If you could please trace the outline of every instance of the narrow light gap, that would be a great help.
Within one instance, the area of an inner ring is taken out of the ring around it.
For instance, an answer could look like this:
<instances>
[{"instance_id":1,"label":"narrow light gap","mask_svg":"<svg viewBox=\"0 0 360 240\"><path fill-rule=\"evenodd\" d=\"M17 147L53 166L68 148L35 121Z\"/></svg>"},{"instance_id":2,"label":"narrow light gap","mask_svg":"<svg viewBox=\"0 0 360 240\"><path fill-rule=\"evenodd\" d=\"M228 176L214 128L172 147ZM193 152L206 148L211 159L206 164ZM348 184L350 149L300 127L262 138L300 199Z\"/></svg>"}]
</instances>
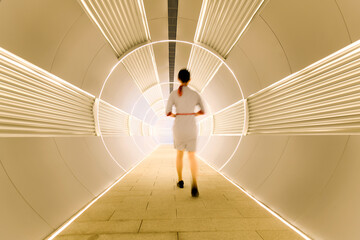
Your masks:
<instances>
[{"instance_id":1,"label":"narrow light gap","mask_svg":"<svg viewBox=\"0 0 360 240\"><path fill-rule=\"evenodd\" d=\"M168 39L171 40L176 40L177 26L178 6L178 0L168 0ZM176 42L170 42L168 43L169 49L169 81L170 83L174 83L174 76L175 58ZM170 94L173 90L173 84L170 84L169 88Z\"/></svg>"},{"instance_id":2,"label":"narrow light gap","mask_svg":"<svg viewBox=\"0 0 360 240\"><path fill-rule=\"evenodd\" d=\"M290 228L302 237L307 240L313 240L296 227L283 218L278 214L263 203L258 200L244 189L227 177L212 166L208 163L203 158L198 155L195 156L198 158L208 166L219 174L236 187L253 200L260 206L266 210L279 220Z\"/></svg>"}]
</instances>

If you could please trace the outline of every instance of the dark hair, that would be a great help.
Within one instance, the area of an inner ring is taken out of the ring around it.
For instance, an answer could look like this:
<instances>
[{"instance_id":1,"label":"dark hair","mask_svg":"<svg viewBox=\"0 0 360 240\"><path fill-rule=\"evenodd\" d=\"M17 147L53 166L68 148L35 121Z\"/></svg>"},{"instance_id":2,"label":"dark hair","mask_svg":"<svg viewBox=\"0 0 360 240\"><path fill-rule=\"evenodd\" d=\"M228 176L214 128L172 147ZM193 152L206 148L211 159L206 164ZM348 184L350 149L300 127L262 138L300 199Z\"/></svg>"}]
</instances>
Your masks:
<instances>
[{"instance_id":1,"label":"dark hair","mask_svg":"<svg viewBox=\"0 0 360 240\"><path fill-rule=\"evenodd\" d=\"M186 69L181 69L178 74L178 80L179 78L181 82L186 83L190 80L190 72Z\"/></svg>"}]
</instances>

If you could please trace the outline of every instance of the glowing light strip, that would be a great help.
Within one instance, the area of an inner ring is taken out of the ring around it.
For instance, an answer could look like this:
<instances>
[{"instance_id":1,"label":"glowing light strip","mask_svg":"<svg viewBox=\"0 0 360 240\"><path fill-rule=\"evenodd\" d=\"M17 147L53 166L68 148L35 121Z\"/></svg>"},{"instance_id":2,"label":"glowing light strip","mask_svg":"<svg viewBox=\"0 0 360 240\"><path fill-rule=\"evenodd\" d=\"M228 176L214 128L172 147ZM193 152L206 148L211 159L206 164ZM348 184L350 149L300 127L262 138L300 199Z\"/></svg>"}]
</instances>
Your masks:
<instances>
[{"instance_id":1,"label":"glowing light strip","mask_svg":"<svg viewBox=\"0 0 360 240\"><path fill-rule=\"evenodd\" d=\"M131 131L131 124L132 120L130 119L135 118L141 122L143 121L138 118L132 115L130 115L129 120L129 127L130 135L133 141L140 152L144 155L146 155L146 154L138 144L137 141L136 141L134 136Z\"/></svg>"},{"instance_id":2,"label":"glowing light strip","mask_svg":"<svg viewBox=\"0 0 360 240\"><path fill-rule=\"evenodd\" d=\"M66 228L73 222L91 206L99 199L118 183L126 176L130 173L141 163L153 152L160 146L158 144L155 149L150 153L146 156L133 167L128 171L122 176L117 180L98 196L93 200L86 206L77 213L64 224L48 237L47 236L46 240L52 240L57 236Z\"/></svg>"},{"instance_id":3,"label":"glowing light strip","mask_svg":"<svg viewBox=\"0 0 360 240\"><path fill-rule=\"evenodd\" d=\"M197 154L196 154L199 159L200 159L207 165L215 171L222 176L240 190L253 200L259 205L270 213L290 228L297 233L302 237L307 240L313 240L310 238L297 228L291 224L274 211L258 200L244 189L235 183L234 182L212 166L201 157Z\"/></svg>"},{"instance_id":4,"label":"glowing light strip","mask_svg":"<svg viewBox=\"0 0 360 240\"><path fill-rule=\"evenodd\" d=\"M297 75L300 75L305 72L312 68L317 67L315 66L320 65L328 60L329 60L337 55L347 51L348 50L357 46L358 45L360 45L360 40L356 40L358 41L352 43L341 49L323 58L296 72L291 74L284 78L262 89L255 93L251 94L248 98L250 98L263 92L277 85L280 86L284 85L282 83L292 78ZM322 67L322 68L329 64L330 63L328 63L323 66ZM360 48L356 50L356 51L360 51Z\"/></svg>"},{"instance_id":5,"label":"glowing light strip","mask_svg":"<svg viewBox=\"0 0 360 240\"><path fill-rule=\"evenodd\" d=\"M197 26L194 38L194 42L198 42L200 31L200 30L202 27L204 22L204 18L205 10L207 6L208 2L208 0L204 0L203 3L203 4L201 8L199 19L200 22L197 25Z\"/></svg>"},{"instance_id":6,"label":"glowing light strip","mask_svg":"<svg viewBox=\"0 0 360 240\"><path fill-rule=\"evenodd\" d=\"M98 98L96 98L93 106L93 111L95 127L96 136L100 136L101 135L101 131L99 125L99 115L98 111L99 109L99 105L100 99Z\"/></svg>"},{"instance_id":7,"label":"glowing light strip","mask_svg":"<svg viewBox=\"0 0 360 240\"><path fill-rule=\"evenodd\" d=\"M220 110L213 114L216 115L234 106L240 103L246 99L242 99L238 101Z\"/></svg>"},{"instance_id":8,"label":"glowing light strip","mask_svg":"<svg viewBox=\"0 0 360 240\"><path fill-rule=\"evenodd\" d=\"M211 138L213 135L214 129L213 131L214 127L214 122L212 113L208 118L211 118L211 128L210 135L208 137L206 142L203 146L198 152L198 154L202 153L205 149L205 148L208 144L209 143ZM203 120L208 119L206 118L204 118Z\"/></svg>"},{"instance_id":9,"label":"glowing light strip","mask_svg":"<svg viewBox=\"0 0 360 240\"><path fill-rule=\"evenodd\" d=\"M98 129L102 143L110 157L122 170L126 172L126 169L119 164L111 153L109 149L108 149L103 137L102 132L101 134L101 129L99 120L100 120L99 114L100 110L100 104L97 104L93 107L96 108L96 111L93 112L96 114L95 122L96 121L95 125L99 126L98 127ZM97 101L101 101L100 97L98 98L99 100ZM114 107L116 108L115 105Z\"/></svg>"},{"instance_id":10,"label":"glowing light strip","mask_svg":"<svg viewBox=\"0 0 360 240\"><path fill-rule=\"evenodd\" d=\"M91 98L95 98L95 96L68 82L45 70L27 61L8 51L0 47L0 59L1 59L12 64L41 78L56 84L60 86L65 86L80 92L86 95Z\"/></svg>"},{"instance_id":11,"label":"glowing light strip","mask_svg":"<svg viewBox=\"0 0 360 240\"><path fill-rule=\"evenodd\" d=\"M244 12L241 19L237 18L241 22L238 24L242 25L243 21L249 18L245 25L240 29L235 29L240 31L237 37L229 48L225 53L223 51L227 49L222 50L223 57L227 57L227 56L239 40L258 11L265 1L263 0L259 2L251 0L247 2L243 1L239 8L244 7L242 4L246 4L249 3L249 7L248 12ZM204 0L202 5L198 22L195 33L194 40L196 42L201 42L201 39L205 33L205 29L207 29L209 35L214 34L214 29L205 25L208 25L207 22L212 20L208 18L210 13L216 14L212 11L214 6L208 8L208 0ZM232 38L227 38L226 46L231 43ZM232 16L237 13L231 12ZM219 48L219 46L212 46L215 48ZM232 8L229 5L228 8ZM230 22L230 19L226 20ZM225 24L223 21L221 24ZM203 34L200 36L200 32ZM203 41L207 41L204 38ZM206 38L211 36L208 35ZM253 11L253 6L255 8ZM248 16L250 12L250 17ZM221 27L220 25L216 27ZM229 34L229 32L226 33ZM214 1L213 2L215 5Z\"/></svg>"},{"instance_id":12,"label":"glowing light strip","mask_svg":"<svg viewBox=\"0 0 360 240\"><path fill-rule=\"evenodd\" d=\"M133 52L139 49L147 46L156 44L174 42L188 44L193 46L194 45L199 47L207 51L213 55L214 56L220 59L220 60L224 65L229 70L236 82L238 87L241 94L241 98L244 99L244 95L239 83L239 82L235 74L229 66L225 61L224 59L219 58L217 54L210 50L198 44L186 41L178 40L161 40L159 41L146 43L132 50L121 56L121 57L118 62L117 62L109 73L104 82L101 89L99 97L100 99L105 86L112 73L119 64L127 57ZM238 143L236 148L231 156L226 162L227 163L229 162L236 152L240 144L242 137L243 136L241 136ZM134 110L135 104L132 110L132 113ZM137 142L133 139L135 143Z\"/></svg>"},{"instance_id":13,"label":"glowing light strip","mask_svg":"<svg viewBox=\"0 0 360 240\"><path fill-rule=\"evenodd\" d=\"M202 88L201 93L203 93L206 88L213 79L214 77L215 76L222 65L222 62L215 70L211 76L210 76L208 81L206 83L204 87Z\"/></svg>"},{"instance_id":14,"label":"glowing light strip","mask_svg":"<svg viewBox=\"0 0 360 240\"><path fill-rule=\"evenodd\" d=\"M245 31L252 20L264 2L266 0L262 0L258 7L256 9L253 14L250 18L246 25L244 26L243 30L242 30L237 38L233 44L230 48L225 54L225 56L227 56L239 40L242 35Z\"/></svg>"},{"instance_id":15,"label":"glowing light strip","mask_svg":"<svg viewBox=\"0 0 360 240\"><path fill-rule=\"evenodd\" d=\"M102 34L113 49L117 54L119 54L116 49L111 42L98 22L95 17L92 13L85 1L86 0L80 0L81 4L85 9L86 11L90 16L93 21L97 26L99 30L100 30ZM89 2L92 7L97 14L99 15L95 8L91 2Z\"/></svg>"},{"instance_id":16,"label":"glowing light strip","mask_svg":"<svg viewBox=\"0 0 360 240\"><path fill-rule=\"evenodd\" d=\"M199 44L186 41L178 40L160 40L158 41L145 43L128 52L124 54L120 57L118 62L117 62L109 73L104 82L101 89L100 93L99 98L101 98L102 93L107 81L116 67L127 57L133 52L141 48L145 47L149 45L153 45L163 43L167 43L171 42L182 43L192 45L194 45L203 49L207 51L213 55L214 56L218 58L217 54L204 47ZM239 86L239 90L241 93L241 97L243 100L244 96L244 95L239 83L239 82L235 74L225 61L226 60L221 59L220 60L226 67L230 72L236 81L238 88Z\"/></svg>"},{"instance_id":17,"label":"glowing light strip","mask_svg":"<svg viewBox=\"0 0 360 240\"><path fill-rule=\"evenodd\" d=\"M150 33L149 29L144 5L142 0L132 1L131 11L128 16L119 20L117 16L121 15L116 3L119 3L123 7L121 0L114 2L116 11L115 11L113 6L101 6L98 1L90 0L87 1L83 0L79 0L82 7L101 32L116 54L119 56L131 46L139 42L150 40ZM128 22L134 20L133 22L136 26L125 27L125 32L118 29L124 29L124 21ZM128 6L129 2L124 3L126 9ZM130 38L124 38L122 37L130 35Z\"/></svg>"},{"instance_id":18,"label":"glowing light strip","mask_svg":"<svg viewBox=\"0 0 360 240\"><path fill-rule=\"evenodd\" d=\"M249 120L249 110L248 103L247 99L244 99L244 124L243 131L242 135L246 136L248 132Z\"/></svg>"},{"instance_id":19,"label":"glowing light strip","mask_svg":"<svg viewBox=\"0 0 360 240\"><path fill-rule=\"evenodd\" d=\"M248 98L251 113L249 127L249 133L254 134L310 134L331 135L335 133L352 134L359 134L358 114L360 109L359 98L359 90L360 78L359 74L360 58L360 40L347 46L314 63L299 71L288 76L264 89L259 91Z\"/></svg>"},{"instance_id":20,"label":"glowing light strip","mask_svg":"<svg viewBox=\"0 0 360 240\"><path fill-rule=\"evenodd\" d=\"M228 159L219 169L220 172L230 161L233 157L237 151L241 142L241 140L243 136L241 133L239 140L235 149L231 155Z\"/></svg>"},{"instance_id":21,"label":"glowing light strip","mask_svg":"<svg viewBox=\"0 0 360 240\"><path fill-rule=\"evenodd\" d=\"M144 5L143 0L138 0L138 3L142 17L143 23L145 30L147 39L150 40L151 40L150 34L150 30L149 29L147 20L146 13Z\"/></svg>"}]
</instances>

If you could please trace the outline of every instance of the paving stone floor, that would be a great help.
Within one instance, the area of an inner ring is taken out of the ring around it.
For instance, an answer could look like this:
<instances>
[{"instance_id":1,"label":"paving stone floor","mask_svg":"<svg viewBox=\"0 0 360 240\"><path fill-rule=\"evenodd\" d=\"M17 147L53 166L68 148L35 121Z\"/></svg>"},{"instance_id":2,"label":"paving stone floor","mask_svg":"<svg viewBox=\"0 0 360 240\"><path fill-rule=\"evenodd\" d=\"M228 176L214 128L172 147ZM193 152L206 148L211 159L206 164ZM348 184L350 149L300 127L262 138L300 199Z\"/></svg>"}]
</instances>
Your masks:
<instances>
[{"instance_id":1,"label":"paving stone floor","mask_svg":"<svg viewBox=\"0 0 360 240\"><path fill-rule=\"evenodd\" d=\"M199 160L199 180L198 180L200 196L192 199L190 192L191 176L187 157L184 158L184 178L185 186L183 190L176 187L177 179L175 165L175 150L170 146L161 146L78 218L59 235L56 240L162 240L268 240L298 240L302 238L273 216L263 209L238 189L208 166Z\"/></svg>"}]
</instances>

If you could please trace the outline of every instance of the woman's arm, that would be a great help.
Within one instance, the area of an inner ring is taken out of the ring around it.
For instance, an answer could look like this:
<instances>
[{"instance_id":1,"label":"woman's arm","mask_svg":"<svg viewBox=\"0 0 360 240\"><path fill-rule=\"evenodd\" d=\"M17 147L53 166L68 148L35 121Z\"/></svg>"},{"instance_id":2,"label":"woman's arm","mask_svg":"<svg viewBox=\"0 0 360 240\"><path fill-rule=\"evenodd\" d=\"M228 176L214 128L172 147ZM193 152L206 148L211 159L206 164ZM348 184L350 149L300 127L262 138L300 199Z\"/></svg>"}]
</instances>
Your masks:
<instances>
[{"instance_id":1,"label":"woman's arm","mask_svg":"<svg viewBox=\"0 0 360 240\"><path fill-rule=\"evenodd\" d=\"M175 117L175 114L172 113L172 108L174 104L173 95L174 94L170 94L167 104L165 112L166 116Z\"/></svg>"},{"instance_id":2,"label":"woman's arm","mask_svg":"<svg viewBox=\"0 0 360 240\"><path fill-rule=\"evenodd\" d=\"M204 105L201 97L198 93L198 104L200 108L200 109L201 110L196 113L195 112L195 116L203 115L205 114Z\"/></svg>"}]
</instances>

